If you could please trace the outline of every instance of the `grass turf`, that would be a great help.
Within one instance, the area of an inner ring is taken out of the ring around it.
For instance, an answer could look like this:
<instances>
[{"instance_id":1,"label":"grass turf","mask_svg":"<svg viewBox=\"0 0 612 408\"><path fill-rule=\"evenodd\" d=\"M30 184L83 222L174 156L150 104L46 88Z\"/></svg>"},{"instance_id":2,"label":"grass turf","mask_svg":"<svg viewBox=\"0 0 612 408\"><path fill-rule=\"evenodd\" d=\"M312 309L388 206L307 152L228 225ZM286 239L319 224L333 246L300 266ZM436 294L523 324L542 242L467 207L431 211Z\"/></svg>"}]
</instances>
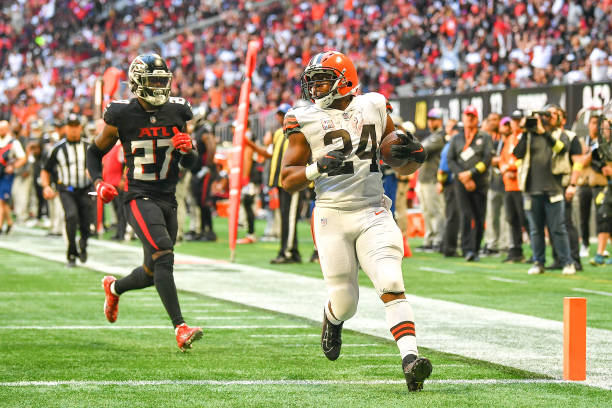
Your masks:
<instances>
[{"instance_id":1,"label":"grass turf","mask_svg":"<svg viewBox=\"0 0 612 408\"><path fill-rule=\"evenodd\" d=\"M329 380L337 383L320 385L276 384L255 384L199 385L175 384L147 386L78 384L61 386L0 386L0 406L144 406L232 406L241 407L270 406L347 406L356 407L416 405L425 407L490 406L586 406L605 406L609 401L609 391L572 384L463 384L429 383L421 394L408 393L404 384L396 346L392 342L349 331L345 331L342 357L336 362L326 361L319 348L319 322L265 311L186 292L180 292L182 308L191 321L207 326L203 340L195 344L193 350L185 354L178 351L167 317L155 291L151 288L122 296L118 326L167 325L169 329L65 330L0 329L0 382L73 380L77 381L182 380ZM84 325L113 327L104 320L102 312L103 295L100 286L101 273L81 268L67 269L61 264L0 249L2 262L0 314L4 317L1 326L51 326ZM534 379L542 376L489 363L429 350L421 349L435 363L431 380L510 379ZM235 327L248 324L304 326L290 329L263 328L257 329L242 329ZM396 380L394 384L342 384L337 381L369 381ZM214 329L214 325L233 326L229 329ZM178 250L183 251L188 244L181 244Z\"/></svg>"},{"instance_id":2,"label":"grass turf","mask_svg":"<svg viewBox=\"0 0 612 408\"><path fill-rule=\"evenodd\" d=\"M570 296L586 297L588 305L588 326L611 330L612 326L609 312L612 308L612 296L577 291L574 289L584 289L612 294L612 266L590 266L587 259L583 259L584 271L572 276L563 276L559 270L533 276L527 275L528 264L504 264L501 257L483 257L478 263L467 263L461 258L445 258L439 254L414 252L412 258L405 259L403 263L404 283L409 294L512 312L561 321L563 314L563 297ZM292 273L321 278L320 265L307 262L313 250L309 223L298 222L299 249L305 262L301 264L272 265L268 262L276 256L279 248L278 242L259 242L248 245L237 245L235 262ZM227 237L227 220L217 218L215 222L215 229L219 237L218 242L182 242L177 244L176 251L199 256L229 260L230 256ZM256 236L262 236L265 225L263 221L256 220ZM360 285L372 288L372 284L364 273L360 273ZM447 270L455 274L439 273L420 269L424 267ZM413 248L421 243L420 238L410 240ZM524 254L531 254L529 247L524 245ZM494 280L499 278L515 282ZM547 259L552 260L552 255L548 253Z\"/></svg>"}]
</instances>

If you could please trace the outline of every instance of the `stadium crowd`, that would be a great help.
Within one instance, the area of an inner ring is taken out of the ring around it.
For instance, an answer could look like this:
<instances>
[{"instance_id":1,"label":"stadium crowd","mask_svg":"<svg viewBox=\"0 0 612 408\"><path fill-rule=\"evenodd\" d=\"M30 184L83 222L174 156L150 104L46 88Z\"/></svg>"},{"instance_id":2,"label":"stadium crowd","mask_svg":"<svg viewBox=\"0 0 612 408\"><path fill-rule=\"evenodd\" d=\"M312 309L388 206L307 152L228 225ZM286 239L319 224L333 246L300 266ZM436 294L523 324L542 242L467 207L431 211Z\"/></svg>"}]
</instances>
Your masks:
<instances>
[{"instance_id":1,"label":"stadium crowd","mask_svg":"<svg viewBox=\"0 0 612 408\"><path fill-rule=\"evenodd\" d=\"M0 79L0 118L19 120L24 126L33 115L50 122L74 110L92 116L93 81L109 67L125 67L140 50L155 50L166 59L175 74L172 93L184 95L195 105L204 104L210 109L214 121L230 122L235 114L246 47L249 40L259 40L262 45L253 82L257 89L266 89L265 93L254 92L252 111L271 111L281 103L292 103L299 92L299 77L303 63L322 48L343 49L357 65L363 91L377 90L389 97L462 92L584 81L612 79L612 23L609 18L612 2L591 0L581 2L560 0L452 1L408 0L282 1L249 2L239 1L124 0L118 1L21 0L7 3L0 11L0 63L4 67ZM155 37L176 30L176 35L155 42Z\"/></svg>"},{"instance_id":2,"label":"stadium crowd","mask_svg":"<svg viewBox=\"0 0 612 408\"><path fill-rule=\"evenodd\" d=\"M17 221L44 220L52 235L61 234L61 209L57 202L43 200L38 175L51 146L63 137L69 113L81 114L86 138L97 132L92 123L94 81L112 66L123 70L142 48L158 50L173 71L172 92L188 98L197 114L191 131L201 154L198 168L188 171L176 194L191 212L192 231L178 231L185 239L216 240L211 215L217 211L216 202L227 197L227 177L220 160L215 161L214 127L235 117L247 41L257 39L262 45L253 79L252 111L277 113L278 107L295 104L302 67L320 48L344 49L358 67L362 92L379 91L389 98L436 93L451 93L612 79L611 1L446 1L347 1L192 2L176 0L128 0L114 2L98 1L49 1L23 0L4 7L0 13L0 61L3 67L0 77L0 118L3 135L13 134L22 146L28 163L15 171L12 202ZM457 255L459 225L463 225L463 245L469 241L471 246L462 248L467 261L476 261L479 255L509 250L507 261L516 262L525 259L518 246L532 229L516 196L529 187L507 187L502 161L505 134L516 134L520 113L504 119L497 113L476 120L474 130L488 134L496 147L490 158L493 176L475 183L488 202L486 206L470 208L471 214L460 214L471 206L456 207L457 199L448 187L453 176L459 179L465 193L474 191L463 169L446 161L443 147L455 133L465 132L456 122L443 123L440 112L430 112L428 125L437 142L425 146L435 153L418 177L420 201L437 210L424 216L427 228L423 250L438 250L448 257ZM570 249L559 243L555 267L581 268L576 235L567 221L547 226L566 238ZM278 226L274 227L273 187L264 175L255 190L269 223L266 234L278 238ZM586 192L589 182L577 192L585 212L600 191ZM519 223L508 228L502 216L504 207L518 217ZM584 252L588 245L588 217L581 217L581 228ZM150 39L181 27L191 27L159 42ZM569 155L592 155L588 140L581 140L581 151ZM593 263L604 264L605 243L598 251ZM129 98L129 91L122 85L114 97ZM267 138L255 133L253 140L272 140L273 127ZM253 173L266 171L262 162L253 165ZM562 186L564 191L581 184L576 180ZM486 217L485 248L479 251ZM532 258L538 274L544 260ZM552 107L551 115L564 116L559 107ZM478 231L471 231L471 219L478 219ZM560 118L558 134L568 135ZM7 232L13 223L4 210ZM123 239L125 235L121 227L114 238ZM308 205L303 204L302 216L308 215ZM604 164L596 169L605 176ZM285 258L300 259L298 253ZM564 216L571 211L557 211Z\"/></svg>"}]
</instances>

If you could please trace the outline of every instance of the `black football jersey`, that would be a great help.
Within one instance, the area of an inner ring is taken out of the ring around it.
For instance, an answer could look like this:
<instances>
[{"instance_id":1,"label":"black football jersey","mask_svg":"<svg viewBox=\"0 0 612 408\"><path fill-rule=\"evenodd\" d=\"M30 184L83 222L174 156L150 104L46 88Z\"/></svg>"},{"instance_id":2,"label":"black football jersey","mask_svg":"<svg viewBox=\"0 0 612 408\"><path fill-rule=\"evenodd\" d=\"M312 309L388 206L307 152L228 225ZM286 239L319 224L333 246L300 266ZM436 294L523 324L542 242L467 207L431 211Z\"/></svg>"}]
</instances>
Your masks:
<instances>
[{"instance_id":1,"label":"black football jersey","mask_svg":"<svg viewBox=\"0 0 612 408\"><path fill-rule=\"evenodd\" d=\"M136 98L128 100L117 100L112 102L106 107L103 117L106 124L116 127L123 147L127 169L128 193L141 194L162 198L170 201L174 200L175 187L178 180L180 153L174 149L171 140L174 135L173 127L183 130L186 122L193 118L193 114L189 102L183 98L171 97L166 103L154 111L145 111Z\"/></svg>"}]
</instances>

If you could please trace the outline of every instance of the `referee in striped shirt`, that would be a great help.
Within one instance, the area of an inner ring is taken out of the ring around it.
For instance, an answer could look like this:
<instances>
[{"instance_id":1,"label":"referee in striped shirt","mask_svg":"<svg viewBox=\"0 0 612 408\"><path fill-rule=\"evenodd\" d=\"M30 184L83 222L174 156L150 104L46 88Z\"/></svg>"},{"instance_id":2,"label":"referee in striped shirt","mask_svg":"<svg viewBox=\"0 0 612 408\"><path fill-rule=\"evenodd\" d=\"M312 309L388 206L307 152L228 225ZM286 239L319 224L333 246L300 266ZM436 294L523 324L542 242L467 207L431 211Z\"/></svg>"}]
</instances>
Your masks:
<instances>
[{"instance_id":1,"label":"referee in striped shirt","mask_svg":"<svg viewBox=\"0 0 612 408\"><path fill-rule=\"evenodd\" d=\"M90 231L90 225L93 213L93 205L92 198L87 194L91 191L91 181L86 172L86 151L89 144L81 139L83 128L79 116L74 113L70 113L66 121L64 131L66 136L53 147L52 151L41 172L41 182L44 198L48 200L54 198L58 193L65 213L65 224L68 243L67 257L68 261L67 267L75 267L77 256L83 264L87 259L87 241ZM80 231L79 247L77 250L76 239L77 226ZM55 182L57 189L57 193L51 188L51 180Z\"/></svg>"}]
</instances>

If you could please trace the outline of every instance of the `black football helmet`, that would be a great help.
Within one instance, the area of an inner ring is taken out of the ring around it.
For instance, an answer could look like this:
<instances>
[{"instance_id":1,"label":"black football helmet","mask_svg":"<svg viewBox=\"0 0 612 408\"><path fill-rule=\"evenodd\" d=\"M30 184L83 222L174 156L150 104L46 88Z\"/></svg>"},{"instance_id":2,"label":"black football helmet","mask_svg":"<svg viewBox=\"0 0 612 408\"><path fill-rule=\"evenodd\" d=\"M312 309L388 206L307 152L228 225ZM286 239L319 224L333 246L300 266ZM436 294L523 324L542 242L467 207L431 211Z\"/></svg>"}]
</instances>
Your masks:
<instances>
[{"instance_id":1,"label":"black football helmet","mask_svg":"<svg viewBox=\"0 0 612 408\"><path fill-rule=\"evenodd\" d=\"M166 103L169 97L171 86L172 75L165 62L158 54L151 53L139 55L135 58L130 65L128 74L130 90L133 94L154 106L160 106Z\"/></svg>"}]
</instances>

